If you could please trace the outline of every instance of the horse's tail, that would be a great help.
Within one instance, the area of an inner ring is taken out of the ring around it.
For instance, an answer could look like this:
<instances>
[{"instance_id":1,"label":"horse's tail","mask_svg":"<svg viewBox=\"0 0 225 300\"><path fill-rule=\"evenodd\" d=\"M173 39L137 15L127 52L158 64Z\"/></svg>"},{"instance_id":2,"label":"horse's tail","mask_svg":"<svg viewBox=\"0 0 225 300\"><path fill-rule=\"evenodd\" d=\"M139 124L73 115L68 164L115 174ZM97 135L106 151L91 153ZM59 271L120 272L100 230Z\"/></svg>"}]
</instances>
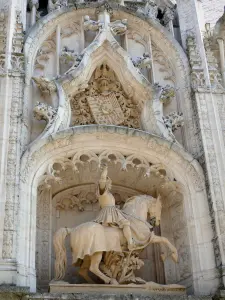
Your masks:
<instances>
[{"instance_id":1,"label":"horse's tail","mask_svg":"<svg viewBox=\"0 0 225 300\"><path fill-rule=\"evenodd\" d=\"M66 249L64 244L66 236L71 233L72 229L68 228L61 228L54 234L53 241L54 249L56 258L55 261L55 280L60 280L64 278L65 276L66 266L67 262Z\"/></svg>"}]
</instances>

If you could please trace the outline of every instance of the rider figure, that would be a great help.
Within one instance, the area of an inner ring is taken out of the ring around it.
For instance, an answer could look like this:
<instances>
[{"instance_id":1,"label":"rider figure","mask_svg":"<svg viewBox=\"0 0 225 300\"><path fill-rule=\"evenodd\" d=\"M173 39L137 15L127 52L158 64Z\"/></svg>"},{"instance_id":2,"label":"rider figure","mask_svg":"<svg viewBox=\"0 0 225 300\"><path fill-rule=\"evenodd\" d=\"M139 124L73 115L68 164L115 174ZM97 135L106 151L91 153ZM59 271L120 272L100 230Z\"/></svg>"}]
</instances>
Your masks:
<instances>
[{"instance_id":1,"label":"rider figure","mask_svg":"<svg viewBox=\"0 0 225 300\"><path fill-rule=\"evenodd\" d=\"M105 165L104 165L98 185L97 194L99 202L101 209L100 213L94 221L103 225L104 226L117 226L123 230L123 233L127 241L129 251L130 249L131 251L134 247L132 237L129 220L126 217L121 210L116 207L115 200L114 196L112 195L110 191L112 182L110 178L107 176L108 170L107 166Z\"/></svg>"}]
</instances>

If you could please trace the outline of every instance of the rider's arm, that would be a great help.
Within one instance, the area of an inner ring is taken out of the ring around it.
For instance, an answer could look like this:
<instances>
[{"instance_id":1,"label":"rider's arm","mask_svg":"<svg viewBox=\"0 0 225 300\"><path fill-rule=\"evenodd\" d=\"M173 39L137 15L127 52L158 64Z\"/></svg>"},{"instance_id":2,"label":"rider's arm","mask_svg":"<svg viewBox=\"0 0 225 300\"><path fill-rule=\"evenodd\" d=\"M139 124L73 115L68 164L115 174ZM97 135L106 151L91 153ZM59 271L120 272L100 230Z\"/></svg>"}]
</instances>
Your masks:
<instances>
[{"instance_id":1,"label":"rider's arm","mask_svg":"<svg viewBox=\"0 0 225 300\"><path fill-rule=\"evenodd\" d=\"M107 166L104 166L101 175L99 182L99 187L101 195L103 193L104 193L106 186L107 176L108 170Z\"/></svg>"}]
</instances>

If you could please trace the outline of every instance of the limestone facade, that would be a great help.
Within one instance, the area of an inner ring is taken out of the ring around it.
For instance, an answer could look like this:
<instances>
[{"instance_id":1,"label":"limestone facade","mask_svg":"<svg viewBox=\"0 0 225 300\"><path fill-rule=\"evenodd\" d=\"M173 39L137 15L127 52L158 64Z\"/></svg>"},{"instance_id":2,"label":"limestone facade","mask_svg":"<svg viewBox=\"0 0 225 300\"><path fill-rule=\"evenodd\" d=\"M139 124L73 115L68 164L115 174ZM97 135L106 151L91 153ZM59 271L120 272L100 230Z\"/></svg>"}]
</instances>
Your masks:
<instances>
[{"instance_id":1,"label":"limestone facade","mask_svg":"<svg viewBox=\"0 0 225 300\"><path fill-rule=\"evenodd\" d=\"M156 191L160 191L163 205L161 226L156 230L171 241L178 249L179 261L175 266L169 259L162 265L159 254L164 250L156 246L150 246L141 254L146 266L138 271L146 280L166 284L183 284L189 293L196 295L213 295L225 285L225 122L225 24L224 3L220 0L208 1L186 0L100 1L70 1L0 0L0 92L1 96L0 121L0 284L13 285L28 288L32 293L39 289L46 290L53 276L54 253L52 243L52 235L60 227L72 227L95 218L99 208L96 202L95 185L99 171L99 162L108 162L110 176L113 181L113 193L119 207L128 197L140 194L156 195ZM74 268L69 268L65 279L74 283L82 282Z\"/></svg>"}]
</instances>

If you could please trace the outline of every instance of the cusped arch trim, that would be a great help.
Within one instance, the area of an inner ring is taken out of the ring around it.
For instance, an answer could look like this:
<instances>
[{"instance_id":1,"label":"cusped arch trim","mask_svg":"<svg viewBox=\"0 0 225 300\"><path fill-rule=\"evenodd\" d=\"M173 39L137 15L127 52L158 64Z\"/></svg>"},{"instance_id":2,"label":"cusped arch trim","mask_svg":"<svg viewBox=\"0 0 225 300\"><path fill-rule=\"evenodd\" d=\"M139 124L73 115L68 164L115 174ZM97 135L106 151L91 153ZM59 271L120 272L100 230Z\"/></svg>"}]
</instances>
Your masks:
<instances>
[{"instance_id":1,"label":"cusped arch trim","mask_svg":"<svg viewBox=\"0 0 225 300\"><path fill-rule=\"evenodd\" d=\"M209 284L205 281L203 274L215 273L215 263L212 262L213 252L212 242L202 233L204 229L201 222L202 218L210 226L210 220L206 194L204 176L201 168L197 161L192 158L182 147L177 144L139 130L129 129L124 127L92 125L89 126L74 127L57 133L39 141L29 147L22 157L21 172L20 195L20 208L18 232L17 281L17 285L22 286L30 286L32 291L36 290L35 256L37 188L40 176L43 175L47 165L59 157L67 157L71 153L82 149L88 151L99 149L107 149L128 153L140 154L151 161L154 157L163 164L173 171L175 177L185 188L185 208L188 227L190 248L191 252L194 290L196 294L200 293L205 290L201 288ZM207 264L207 269L201 259L203 251L205 256L209 258L211 263Z\"/></svg>"}]
</instances>

